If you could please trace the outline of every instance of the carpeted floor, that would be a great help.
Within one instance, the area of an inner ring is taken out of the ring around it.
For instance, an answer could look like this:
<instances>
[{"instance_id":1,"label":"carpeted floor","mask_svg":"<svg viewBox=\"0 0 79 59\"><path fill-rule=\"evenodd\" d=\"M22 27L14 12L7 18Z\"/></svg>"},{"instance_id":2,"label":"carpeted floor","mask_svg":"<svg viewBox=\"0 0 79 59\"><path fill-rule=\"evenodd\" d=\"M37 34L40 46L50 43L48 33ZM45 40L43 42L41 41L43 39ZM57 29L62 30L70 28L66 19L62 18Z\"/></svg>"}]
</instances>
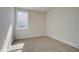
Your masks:
<instances>
[{"instance_id":1,"label":"carpeted floor","mask_svg":"<svg viewBox=\"0 0 79 59\"><path fill-rule=\"evenodd\" d=\"M39 37L33 38L23 39L15 40L12 46L13 47L11 47L7 50L10 52L78 52L79 50L73 47L68 45L56 40L46 36L42 36L44 37Z\"/></svg>"}]
</instances>

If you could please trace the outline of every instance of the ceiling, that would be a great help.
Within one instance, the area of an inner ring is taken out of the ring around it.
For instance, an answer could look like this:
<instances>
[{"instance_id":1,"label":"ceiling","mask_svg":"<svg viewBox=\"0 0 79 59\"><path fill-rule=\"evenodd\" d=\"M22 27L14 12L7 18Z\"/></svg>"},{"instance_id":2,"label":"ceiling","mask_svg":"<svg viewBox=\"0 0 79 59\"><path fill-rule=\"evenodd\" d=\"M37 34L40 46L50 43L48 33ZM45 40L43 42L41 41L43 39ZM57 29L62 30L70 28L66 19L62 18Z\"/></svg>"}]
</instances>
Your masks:
<instances>
[{"instance_id":1,"label":"ceiling","mask_svg":"<svg viewBox=\"0 0 79 59\"><path fill-rule=\"evenodd\" d=\"M37 11L43 12L47 12L53 8L54 7L20 7L24 9Z\"/></svg>"}]
</instances>

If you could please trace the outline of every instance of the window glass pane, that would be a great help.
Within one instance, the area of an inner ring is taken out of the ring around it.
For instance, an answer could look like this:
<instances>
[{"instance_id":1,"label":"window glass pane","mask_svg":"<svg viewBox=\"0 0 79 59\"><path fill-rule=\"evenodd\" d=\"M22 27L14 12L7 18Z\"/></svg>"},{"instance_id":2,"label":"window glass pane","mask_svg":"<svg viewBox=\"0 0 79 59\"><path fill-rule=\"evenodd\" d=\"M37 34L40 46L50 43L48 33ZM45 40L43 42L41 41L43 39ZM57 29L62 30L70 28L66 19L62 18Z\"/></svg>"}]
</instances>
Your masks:
<instances>
[{"instance_id":1,"label":"window glass pane","mask_svg":"<svg viewBox=\"0 0 79 59\"><path fill-rule=\"evenodd\" d=\"M17 25L16 23L17 28L24 28L28 29L28 13L26 12L22 12L18 11L16 17L17 18L16 21Z\"/></svg>"}]
</instances>

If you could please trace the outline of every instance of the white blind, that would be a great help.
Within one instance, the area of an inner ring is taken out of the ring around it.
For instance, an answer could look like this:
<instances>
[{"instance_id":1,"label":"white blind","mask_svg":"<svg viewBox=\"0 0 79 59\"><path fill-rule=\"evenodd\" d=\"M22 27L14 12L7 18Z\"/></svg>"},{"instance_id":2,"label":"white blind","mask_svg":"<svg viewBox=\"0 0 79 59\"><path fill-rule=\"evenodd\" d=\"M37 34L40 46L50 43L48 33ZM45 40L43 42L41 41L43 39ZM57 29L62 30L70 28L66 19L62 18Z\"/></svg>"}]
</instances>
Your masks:
<instances>
[{"instance_id":1,"label":"white blind","mask_svg":"<svg viewBox=\"0 0 79 59\"><path fill-rule=\"evenodd\" d=\"M28 29L28 12L22 11L17 11L16 14L16 25L17 29Z\"/></svg>"}]
</instances>

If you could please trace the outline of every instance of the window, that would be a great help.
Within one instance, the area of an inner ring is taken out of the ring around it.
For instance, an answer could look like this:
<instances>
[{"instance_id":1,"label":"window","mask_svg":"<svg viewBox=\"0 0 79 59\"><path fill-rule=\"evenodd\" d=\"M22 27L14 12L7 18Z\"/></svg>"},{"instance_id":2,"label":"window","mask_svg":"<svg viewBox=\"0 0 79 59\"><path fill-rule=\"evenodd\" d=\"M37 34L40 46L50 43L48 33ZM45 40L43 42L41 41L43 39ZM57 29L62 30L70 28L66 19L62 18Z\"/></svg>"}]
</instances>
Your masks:
<instances>
[{"instance_id":1,"label":"window","mask_svg":"<svg viewBox=\"0 0 79 59\"><path fill-rule=\"evenodd\" d=\"M17 11L16 14L16 28L19 29L28 29L28 12L24 11Z\"/></svg>"}]
</instances>

